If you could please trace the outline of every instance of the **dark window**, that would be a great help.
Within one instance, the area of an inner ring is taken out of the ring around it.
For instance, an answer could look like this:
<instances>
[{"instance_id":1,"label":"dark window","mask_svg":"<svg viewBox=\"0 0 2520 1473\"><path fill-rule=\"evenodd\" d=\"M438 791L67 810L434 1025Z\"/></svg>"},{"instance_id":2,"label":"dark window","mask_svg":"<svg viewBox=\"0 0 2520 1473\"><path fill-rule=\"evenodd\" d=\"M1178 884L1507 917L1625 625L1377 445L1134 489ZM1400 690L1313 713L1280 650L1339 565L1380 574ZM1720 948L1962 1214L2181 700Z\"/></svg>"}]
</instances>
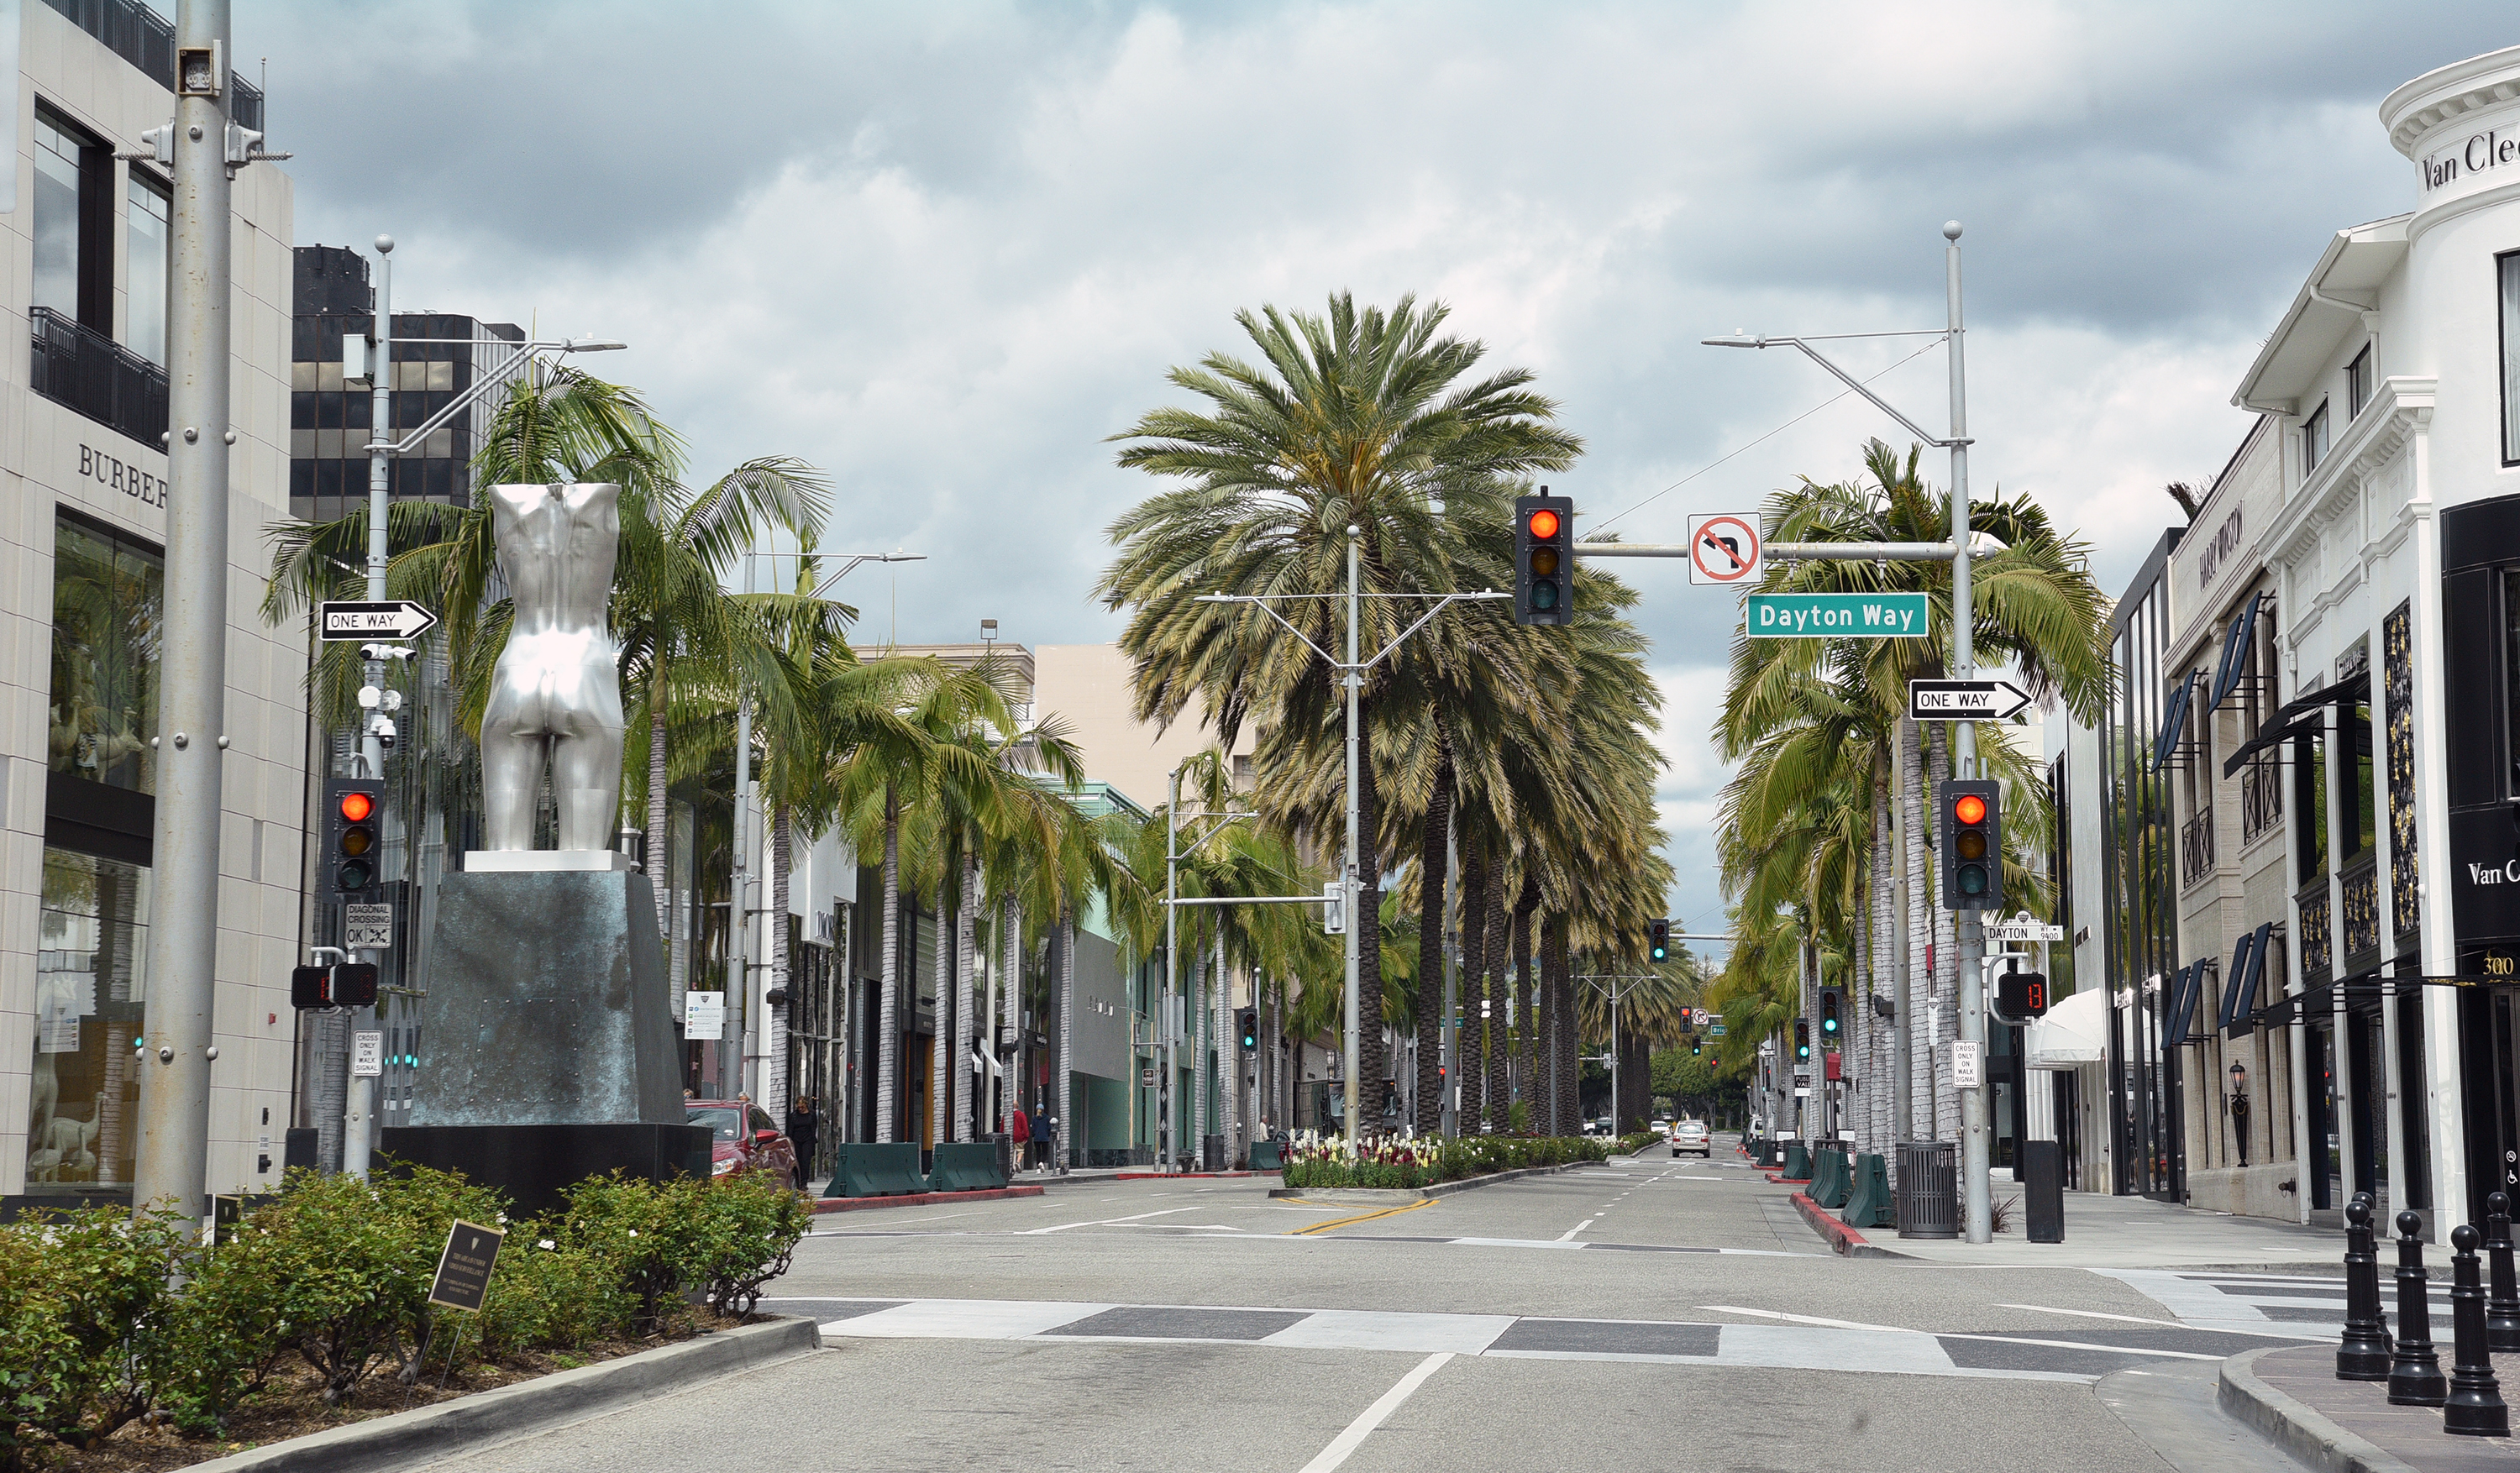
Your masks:
<instances>
[{"instance_id":1,"label":"dark window","mask_svg":"<svg viewBox=\"0 0 2520 1473\"><path fill-rule=\"evenodd\" d=\"M168 235L171 206L166 190L136 170L128 177L125 286L125 346L162 368L166 361L168 290Z\"/></svg>"},{"instance_id":2,"label":"dark window","mask_svg":"<svg viewBox=\"0 0 2520 1473\"><path fill-rule=\"evenodd\" d=\"M2339 835L2339 865L2350 865L2371 850L2377 839L2371 714L2368 703L2343 707L2344 729L2339 734L2341 754L2348 754L2341 763L2338 781L2352 785L2341 793L2340 815L2347 830Z\"/></svg>"},{"instance_id":3,"label":"dark window","mask_svg":"<svg viewBox=\"0 0 2520 1473\"><path fill-rule=\"evenodd\" d=\"M2520 250L2498 256L2502 395L2503 465L2520 464Z\"/></svg>"},{"instance_id":4,"label":"dark window","mask_svg":"<svg viewBox=\"0 0 2520 1473\"><path fill-rule=\"evenodd\" d=\"M45 108L37 108L34 124L32 224L34 240L34 269L30 305L43 307L100 333L112 334L111 159L93 138Z\"/></svg>"},{"instance_id":5,"label":"dark window","mask_svg":"<svg viewBox=\"0 0 2520 1473\"><path fill-rule=\"evenodd\" d=\"M2299 845L2299 872L2303 885L2327 873L2329 837L2326 811L2326 740L2323 734L2307 734L2294 738L2297 810L2303 820L2296 827Z\"/></svg>"},{"instance_id":6,"label":"dark window","mask_svg":"<svg viewBox=\"0 0 2520 1473\"><path fill-rule=\"evenodd\" d=\"M2374 386L2372 377L2371 346L2367 341L2346 369L2349 393L2349 421L2358 417L2361 411L2369 401Z\"/></svg>"},{"instance_id":7,"label":"dark window","mask_svg":"<svg viewBox=\"0 0 2520 1473\"><path fill-rule=\"evenodd\" d=\"M2325 457L2329 446L2329 423L2326 404L2323 400L2318 408L2304 422L2301 431L2303 469L2306 479Z\"/></svg>"},{"instance_id":8,"label":"dark window","mask_svg":"<svg viewBox=\"0 0 2520 1473\"><path fill-rule=\"evenodd\" d=\"M50 683L49 770L145 793L155 793L155 759L149 743L154 732L163 607L163 563L158 552L79 519L58 518L54 566L55 606Z\"/></svg>"}]
</instances>

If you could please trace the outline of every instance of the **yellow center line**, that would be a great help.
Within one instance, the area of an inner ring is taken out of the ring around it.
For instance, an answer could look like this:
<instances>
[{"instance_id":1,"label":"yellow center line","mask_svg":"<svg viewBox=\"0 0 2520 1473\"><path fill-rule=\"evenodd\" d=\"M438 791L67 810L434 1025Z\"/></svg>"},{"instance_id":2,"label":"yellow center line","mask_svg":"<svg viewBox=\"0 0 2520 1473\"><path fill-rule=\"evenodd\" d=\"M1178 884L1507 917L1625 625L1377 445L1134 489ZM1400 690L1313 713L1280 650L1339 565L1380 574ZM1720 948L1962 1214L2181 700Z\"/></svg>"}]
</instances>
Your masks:
<instances>
[{"instance_id":1,"label":"yellow center line","mask_svg":"<svg viewBox=\"0 0 2520 1473\"><path fill-rule=\"evenodd\" d=\"M1386 1208L1322 1223L1295 1229L1284 1235L1309 1235L1434 1205L1438 1198L1427 1198L1409 1204Z\"/></svg>"}]
</instances>

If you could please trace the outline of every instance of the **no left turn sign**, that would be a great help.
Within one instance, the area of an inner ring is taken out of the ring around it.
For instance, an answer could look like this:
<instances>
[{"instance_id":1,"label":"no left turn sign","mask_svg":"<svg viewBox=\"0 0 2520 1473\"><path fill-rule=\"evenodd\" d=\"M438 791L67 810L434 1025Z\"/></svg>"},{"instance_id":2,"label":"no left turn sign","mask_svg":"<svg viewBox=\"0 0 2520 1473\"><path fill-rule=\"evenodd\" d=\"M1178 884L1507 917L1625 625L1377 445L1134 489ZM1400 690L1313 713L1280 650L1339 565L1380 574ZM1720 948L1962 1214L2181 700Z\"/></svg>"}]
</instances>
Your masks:
<instances>
[{"instance_id":1,"label":"no left turn sign","mask_svg":"<svg viewBox=\"0 0 2520 1473\"><path fill-rule=\"evenodd\" d=\"M1760 570L1762 555L1758 518L1755 513L1693 514L1689 518L1689 561L1692 585L1732 585L1755 581Z\"/></svg>"}]
</instances>

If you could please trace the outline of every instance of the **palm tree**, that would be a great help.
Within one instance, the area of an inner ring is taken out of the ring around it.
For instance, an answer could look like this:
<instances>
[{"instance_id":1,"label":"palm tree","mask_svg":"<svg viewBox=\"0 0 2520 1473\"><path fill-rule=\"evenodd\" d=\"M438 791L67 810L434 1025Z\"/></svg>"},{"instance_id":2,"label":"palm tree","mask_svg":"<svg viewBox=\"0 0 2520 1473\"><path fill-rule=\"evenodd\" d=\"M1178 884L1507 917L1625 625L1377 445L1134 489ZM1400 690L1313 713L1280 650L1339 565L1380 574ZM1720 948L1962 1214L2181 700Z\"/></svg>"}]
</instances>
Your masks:
<instances>
[{"instance_id":1,"label":"palm tree","mask_svg":"<svg viewBox=\"0 0 2520 1473\"><path fill-rule=\"evenodd\" d=\"M1463 384L1485 347L1438 334L1448 311L1405 296L1387 315L1338 293L1324 316L1242 311L1236 320L1262 356L1256 367L1220 352L1167 377L1206 407L1155 409L1125 433L1118 464L1184 482L1122 515L1109 530L1122 550L1098 589L1111 605L1133 610L1122 643L1133 658L1137 716L1167 725L1198 699L1229 747L1244 721L1261 721L1284 757L1300 758L1339 740L1337 675L1253 605L1194 603L1208 593L1293 599L1281 612L1319 649L1341 647L1335 593L1344 589L1349 527L1355 527L1365 591L1379 595L1438 595L1454 591L1459 540L1435 506L1494 497L1519 476L1571 465L1582 443L1550 424L1555 405L1526 388L1531 375L1511 369ZM1381 702L1405 695L1409 651L1372 671L1360 699L1369 749L1359 767L1359 885L1377 892L1382 859L1372 742L1379 739ZM1383 1078L1379 989L1362 988L1363 1081ZM1364 613L1365 647L1377 649L1399 633L1412 611L1380 597ZM1361 905L1354 922L1361 956L1379 952L1377 908ZM1303 829L1317 843L1336 830Z\"/></svg>"}]
</instances>

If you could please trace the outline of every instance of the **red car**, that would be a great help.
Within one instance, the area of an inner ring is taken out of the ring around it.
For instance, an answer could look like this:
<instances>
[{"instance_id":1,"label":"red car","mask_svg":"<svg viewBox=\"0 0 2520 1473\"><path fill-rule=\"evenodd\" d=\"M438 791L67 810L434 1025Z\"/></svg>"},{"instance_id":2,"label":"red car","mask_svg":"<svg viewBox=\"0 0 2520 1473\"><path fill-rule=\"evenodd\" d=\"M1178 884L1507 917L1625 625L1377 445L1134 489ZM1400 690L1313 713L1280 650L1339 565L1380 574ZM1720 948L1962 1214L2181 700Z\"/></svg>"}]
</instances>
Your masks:
<instances>
[{"instance_id":1,"label":"red car","mask_svg":"<svg viewBox=\"0 0 2520 1473\"><path fill-rule=\"evenodd\" d=\"M792 1191L802 1185L793 1145L759 1106L732 1100L686 1100L687 1123L707 1126L711 1129L711 1175L714 1180L739 1171L762 1171Z\"/></svg>"}]
</instances>

